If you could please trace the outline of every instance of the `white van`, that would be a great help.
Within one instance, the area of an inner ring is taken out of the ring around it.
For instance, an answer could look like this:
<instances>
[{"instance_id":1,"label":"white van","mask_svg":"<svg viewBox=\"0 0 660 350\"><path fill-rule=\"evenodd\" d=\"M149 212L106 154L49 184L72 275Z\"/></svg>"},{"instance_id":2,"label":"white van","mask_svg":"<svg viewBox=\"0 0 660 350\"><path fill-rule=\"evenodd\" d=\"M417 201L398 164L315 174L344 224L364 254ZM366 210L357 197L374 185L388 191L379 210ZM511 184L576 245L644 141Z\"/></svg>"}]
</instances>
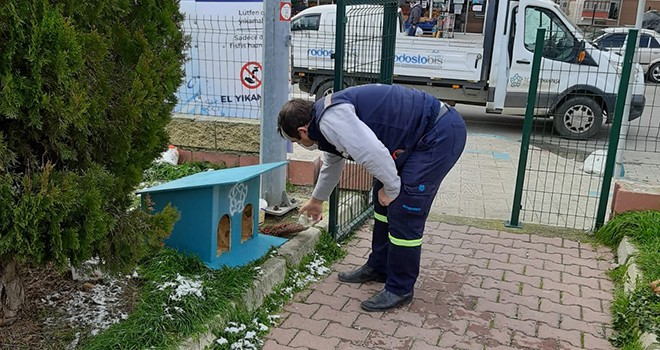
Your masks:
<instances>
[{"instance_id":1,"label":"white van","mask_svg":"<svg viewBox=\"0 0 660 350\"><path fill-rule=\"evenodd\" d=\"M454 38L410 37L405 35L399 22L394 61L394 83L410 86L430 93L448 103L483 105L489 113L524 115L528 92L536 33L539 27L546 28L546 42L541 64L540 81L536 111L539 116L558 115L554 119L554 127L561 136L583 140L596 134L604 122L613 114L621 73L622 56L598 49L587 41L581 31L571 22L554 2L547 0L494 1L487 2L483 34L454 34ZM292 83L298 83L301 90L316 95L317 99L333 90L336 5L323 5L306 9L292 19ZM373 5L347 6L345 70L344 82L347 86L356 85L368 80L360 77L378 78L381 47L377 44L382 38L383 9ZM631 120L641 116L645 105L643 72L638 64L633 71L635 81L630 116Z\"/></svg>"}]
</instances>

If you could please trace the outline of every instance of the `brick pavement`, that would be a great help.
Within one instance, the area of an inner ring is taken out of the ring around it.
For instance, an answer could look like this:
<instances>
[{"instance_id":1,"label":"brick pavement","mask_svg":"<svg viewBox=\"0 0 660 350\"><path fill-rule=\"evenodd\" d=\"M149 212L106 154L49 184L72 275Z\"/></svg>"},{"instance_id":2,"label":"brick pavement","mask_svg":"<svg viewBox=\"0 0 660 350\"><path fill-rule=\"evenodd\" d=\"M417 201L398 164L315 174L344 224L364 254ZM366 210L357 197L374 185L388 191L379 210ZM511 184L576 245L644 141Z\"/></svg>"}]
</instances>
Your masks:
<instances>
[{"instance_id":1,"label":"brick pavement","mask_svg":"<svg viewBox=\"0 0 660 350\"><path fill-rule=\"evenodd\" d=\"M359 303L382 288L382 284L372 283L360 285L340 283L337 278L337 272L352 269L366 262L370 247L370 226L362 227L348 244L348 256L333 267L333 273L296 296L285 308L279 325L272 329L264 345L265 350L292 349L494 349L613 349L606 339L610 332L609 305L612 299L612 284L604 273L614 258L609 250L574 241L523 234L516 234L429 222L427 226L423 245L421 274L416 286L414 301L405 307L391 311L370 313L361 310Z\"/></svg>"}]
</instances>

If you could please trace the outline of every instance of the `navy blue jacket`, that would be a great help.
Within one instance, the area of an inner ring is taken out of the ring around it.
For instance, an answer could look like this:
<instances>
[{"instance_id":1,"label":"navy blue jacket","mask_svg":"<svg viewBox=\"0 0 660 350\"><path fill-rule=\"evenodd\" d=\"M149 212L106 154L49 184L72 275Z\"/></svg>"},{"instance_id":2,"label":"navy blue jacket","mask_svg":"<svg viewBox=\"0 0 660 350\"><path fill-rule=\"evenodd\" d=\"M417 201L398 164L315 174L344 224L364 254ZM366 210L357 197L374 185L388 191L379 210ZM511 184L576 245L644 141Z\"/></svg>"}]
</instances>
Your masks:
<instances>
[{"instance_id":1,"label":"navy blue jacket","mask_svg":"<svg viewBox=\"0 0 660 350\"><path fill-rule=\"evenodd\" d=\"M345 89L331 95L331 101L327 106L325 99L320 99L314 104L311 121L308 128L308 135L310 139L317 142L320 150L328 152L344 157L334 146L328 142L320 131L319 124L324 115L325 111L340 103L349 103L354 106L358 118L368 126L391 153L398 149L410 149L417 143L438 114L440 107L440 102L433 96L421 91L396 85L369 84Z\"/></svg>"}]
</instances>

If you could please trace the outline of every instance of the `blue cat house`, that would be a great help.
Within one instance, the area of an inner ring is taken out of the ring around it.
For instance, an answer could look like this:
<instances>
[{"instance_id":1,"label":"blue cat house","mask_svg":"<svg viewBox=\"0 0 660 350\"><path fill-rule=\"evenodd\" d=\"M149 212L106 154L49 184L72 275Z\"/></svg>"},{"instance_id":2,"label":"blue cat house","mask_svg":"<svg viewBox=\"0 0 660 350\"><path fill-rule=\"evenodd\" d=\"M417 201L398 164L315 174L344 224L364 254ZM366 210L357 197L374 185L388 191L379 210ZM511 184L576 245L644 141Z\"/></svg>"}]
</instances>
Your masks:
<instances>
[{"instance_id":1,"label":"blue cat house","mask_svg":"<svg viewBox=\"0 0 660 350\"><path fill-rule=\"evenodd\" d=\"M263 256L270 248L282 245L287 239L258 233L258 223L260 188L260 174L287 164L287 162L278 162L202 172L149 188L138 191L142 198L142 207L146 207L146 197L148 196L154 209L159 212L169 203L178 209L181 217L175 225L171 234L165 241L165 245L181 252L197 255L209 268L217 269L223 266L242 266Z\"/></svg>"}]
</instances>

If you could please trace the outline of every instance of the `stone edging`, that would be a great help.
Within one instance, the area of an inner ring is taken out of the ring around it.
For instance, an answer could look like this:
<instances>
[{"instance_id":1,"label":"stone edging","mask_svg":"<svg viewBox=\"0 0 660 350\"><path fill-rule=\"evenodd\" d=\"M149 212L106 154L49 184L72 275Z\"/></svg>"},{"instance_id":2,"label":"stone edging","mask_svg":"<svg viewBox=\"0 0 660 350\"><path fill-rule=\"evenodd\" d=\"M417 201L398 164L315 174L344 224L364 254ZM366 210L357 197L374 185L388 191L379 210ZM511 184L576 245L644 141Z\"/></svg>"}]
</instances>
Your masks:
<instances>
[{"instance_id":1,"label":"stone edging","mask_svg":"<svg viewBox=\"0 0 660 350\"><path fill-rule=\"evenodd\" d=\"M618 262L619 265L627 265L624 284L624 292L628 294L635 290L638 278L641 278L641 274L635 262L635 257L637 250L631 243L628 237L624 237L620 243L617 250ZM640 335L640 341L644 350L660 350L660 342L655 334L649 333L644 333Z\"/></svg>"}]
</instances>

